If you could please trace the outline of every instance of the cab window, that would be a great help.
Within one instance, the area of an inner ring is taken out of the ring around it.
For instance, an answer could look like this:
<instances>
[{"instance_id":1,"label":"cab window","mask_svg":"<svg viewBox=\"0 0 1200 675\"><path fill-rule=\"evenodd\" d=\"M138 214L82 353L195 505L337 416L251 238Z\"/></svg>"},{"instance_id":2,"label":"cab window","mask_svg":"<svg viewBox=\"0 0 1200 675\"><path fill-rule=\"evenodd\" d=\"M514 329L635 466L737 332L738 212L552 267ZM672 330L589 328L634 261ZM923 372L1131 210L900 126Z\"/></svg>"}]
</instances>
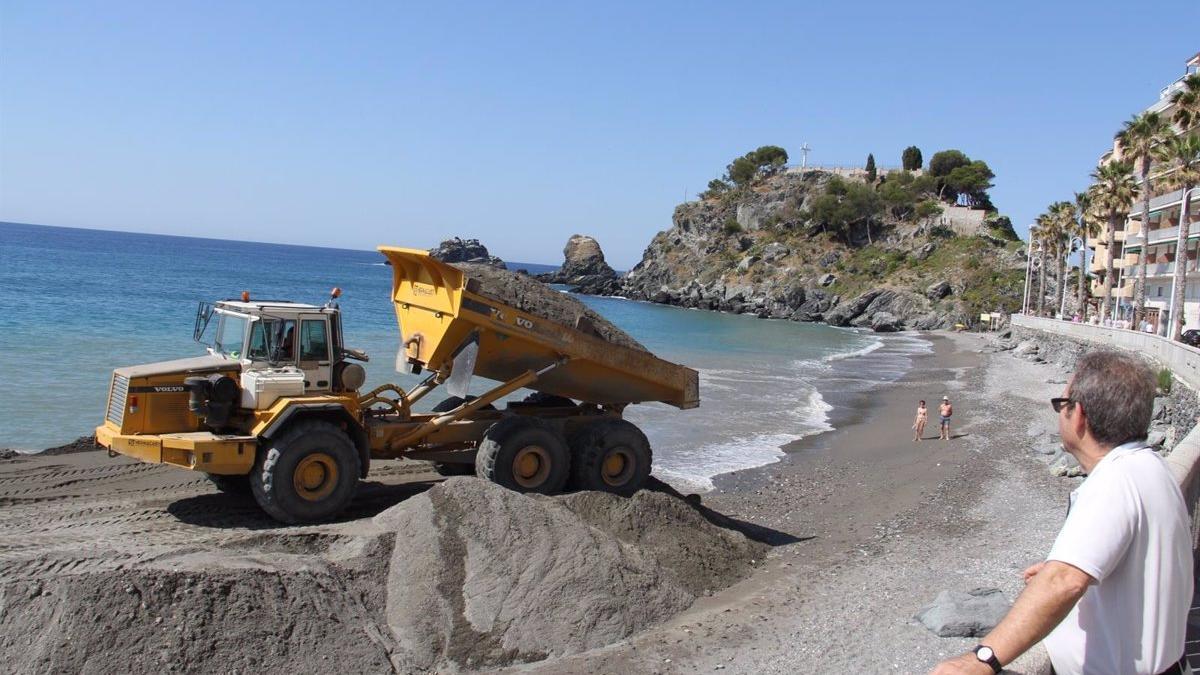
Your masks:
<instances>
[{"instance_id":1,"label":"cab window","mask_svg":"<svg viewBox=\"0 0 1200 675\"><path fill-rule=\"evenodd\" d=\"M329 349L327 333L327 323L323 320L303 320L301 324L300 361L329 361Z\"/></svg>"},{"instance_id":2,"label":"cab window","mask_svg":"<svg viewBox=\"0 0 1200 675\"><path fill-rule=\"evenodd\" d=\"M280 362L294 362L295 320L263 319L254 323L251 331L249 353L250 359L259 359ZM274 347L274 354L270 353L270 346ZM269 334L272 344L266 341Z\"/></svg>"}]
</instances>

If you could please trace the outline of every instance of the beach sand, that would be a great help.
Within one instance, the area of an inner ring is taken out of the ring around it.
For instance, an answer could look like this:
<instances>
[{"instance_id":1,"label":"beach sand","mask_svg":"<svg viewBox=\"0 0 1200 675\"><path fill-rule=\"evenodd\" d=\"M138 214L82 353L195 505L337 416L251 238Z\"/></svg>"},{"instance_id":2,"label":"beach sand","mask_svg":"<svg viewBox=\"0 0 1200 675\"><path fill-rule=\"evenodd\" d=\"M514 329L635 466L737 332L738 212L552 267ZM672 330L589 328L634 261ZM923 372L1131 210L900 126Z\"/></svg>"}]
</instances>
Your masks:
<instances>
[{"instance_id":1,"label":"beach sand","mask_svg":"<svg viewBox=\"0 0 1200 675\"><path fill-rule=\"evenodd\" d=\"M791 444L783 462L719 477L716 490L703 496L704 505L766 530L774 547L751 578L701 600L670 622L603 649L508 670L539 673L680 672L715 671L758 673L831 672L925 672L941 658L967 650L973 639L939 639L912 619L940 590L996 586L1011 600L1020 589L1020 570L1044 556L1061 521L1066 495L1079 481L1054 477L1027 450L1033 432L1053 430L1055 418L1045 400L1059 392L1066 374L1007 355L982 353L987 336L933 334L934 353L914 356L913 369L903 378L846 403L841 428ZM251 531L276 527L248 500L216 494L201 475L91 453L24 458L0 463L0 576L50 575L137 565L184 546L199 550ZM368 516L427 488L436 478L422 462L373 462L372 473L350 515ZM936 403L947 393L956 405L952 441L937 442ZM924 398L932 411L924 443L912 443L910 426L918 399ZM353 528L353 519L328 527Z\"/></svg>"}]
</instances>

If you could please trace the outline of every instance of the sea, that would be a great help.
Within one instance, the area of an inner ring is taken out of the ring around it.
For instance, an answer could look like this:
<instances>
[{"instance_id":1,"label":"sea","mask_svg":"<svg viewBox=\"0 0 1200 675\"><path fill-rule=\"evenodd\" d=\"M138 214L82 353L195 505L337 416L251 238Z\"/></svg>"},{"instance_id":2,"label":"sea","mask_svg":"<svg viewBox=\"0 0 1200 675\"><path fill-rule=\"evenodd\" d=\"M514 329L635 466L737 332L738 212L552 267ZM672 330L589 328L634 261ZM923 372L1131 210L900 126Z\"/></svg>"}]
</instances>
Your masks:
<instances>
[{"instance_id":1,"label":"sea","mask_svg":"<svg viewBox=\"0 0 1200 675\"><path fill-rule=\"evenodd\" d=\"M367 388L390 381L410 387L417 378L394 370L399 338L389 298L391 273L378 252L57 227L0 222L0 446L30 452L71 442L102 422L111 370L115 367L203 354L205 349L191 340L197 302L238 297L245 290L255 297L323 304L338 286L347 345L369 353ZM863 393L899 378L911 368L913 356L931 350L929 342L914 334L888 334L671 307L613 297L577 296L660 356L700 371L700 408L683 411L661 404L631 405L625 415L645 431L654 449L655 474L679 487L705 491L720 474L777 462L792 442L826 432L847 419ZM537 273L556 269L551 264L509 263L510 268ZM475 378L472 389L485 390L488 382Z\"/></svg>"}]
</instances>

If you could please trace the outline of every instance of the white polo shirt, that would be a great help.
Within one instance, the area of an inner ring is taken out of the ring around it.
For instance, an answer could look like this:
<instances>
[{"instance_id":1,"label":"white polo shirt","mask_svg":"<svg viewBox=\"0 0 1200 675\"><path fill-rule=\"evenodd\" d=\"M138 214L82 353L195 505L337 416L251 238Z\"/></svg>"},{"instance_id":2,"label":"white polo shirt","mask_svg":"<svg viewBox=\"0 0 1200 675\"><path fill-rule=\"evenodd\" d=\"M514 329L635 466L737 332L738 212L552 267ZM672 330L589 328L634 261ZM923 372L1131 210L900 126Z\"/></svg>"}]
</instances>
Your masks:
<instances>
[{"instance_id":1,"label":"white polo shirt","mask_svg":"<svg viewBox=\"0 0 1200 675\"><path fill-rule=\"evenodd\" d=\"M1058 675L1155 675L1178 661L1183 654L1187 617L1193 592L1193 568L1190 521L1182 495L1163 459L1140 442L1115 447L1100 461L1080 487L1071 494L1071 509L1047 559L1069 563L1096 579L1068 615L1043 642Z\"/></svg>"}]
</instances>

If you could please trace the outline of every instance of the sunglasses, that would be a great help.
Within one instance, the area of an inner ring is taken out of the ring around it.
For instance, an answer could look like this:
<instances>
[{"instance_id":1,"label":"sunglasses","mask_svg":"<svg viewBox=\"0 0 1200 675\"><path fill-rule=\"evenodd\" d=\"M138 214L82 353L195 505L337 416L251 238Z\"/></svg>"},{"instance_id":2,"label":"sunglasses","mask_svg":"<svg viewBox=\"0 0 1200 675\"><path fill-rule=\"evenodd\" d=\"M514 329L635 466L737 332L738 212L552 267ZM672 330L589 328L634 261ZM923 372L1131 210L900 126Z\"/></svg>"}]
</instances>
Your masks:
<instances>
[{"instance_id":1,"label":"sunglasses","mask_svg":"<svg viewBox=\"0 0 1200 675\"><path fill-rule=\"evenodd\" d=\"M1055 413L1059 413L1067 404L1072 402L1069 397L1056 397L1050 399L1050 403Z\"/></svg>"}]
</instances>

